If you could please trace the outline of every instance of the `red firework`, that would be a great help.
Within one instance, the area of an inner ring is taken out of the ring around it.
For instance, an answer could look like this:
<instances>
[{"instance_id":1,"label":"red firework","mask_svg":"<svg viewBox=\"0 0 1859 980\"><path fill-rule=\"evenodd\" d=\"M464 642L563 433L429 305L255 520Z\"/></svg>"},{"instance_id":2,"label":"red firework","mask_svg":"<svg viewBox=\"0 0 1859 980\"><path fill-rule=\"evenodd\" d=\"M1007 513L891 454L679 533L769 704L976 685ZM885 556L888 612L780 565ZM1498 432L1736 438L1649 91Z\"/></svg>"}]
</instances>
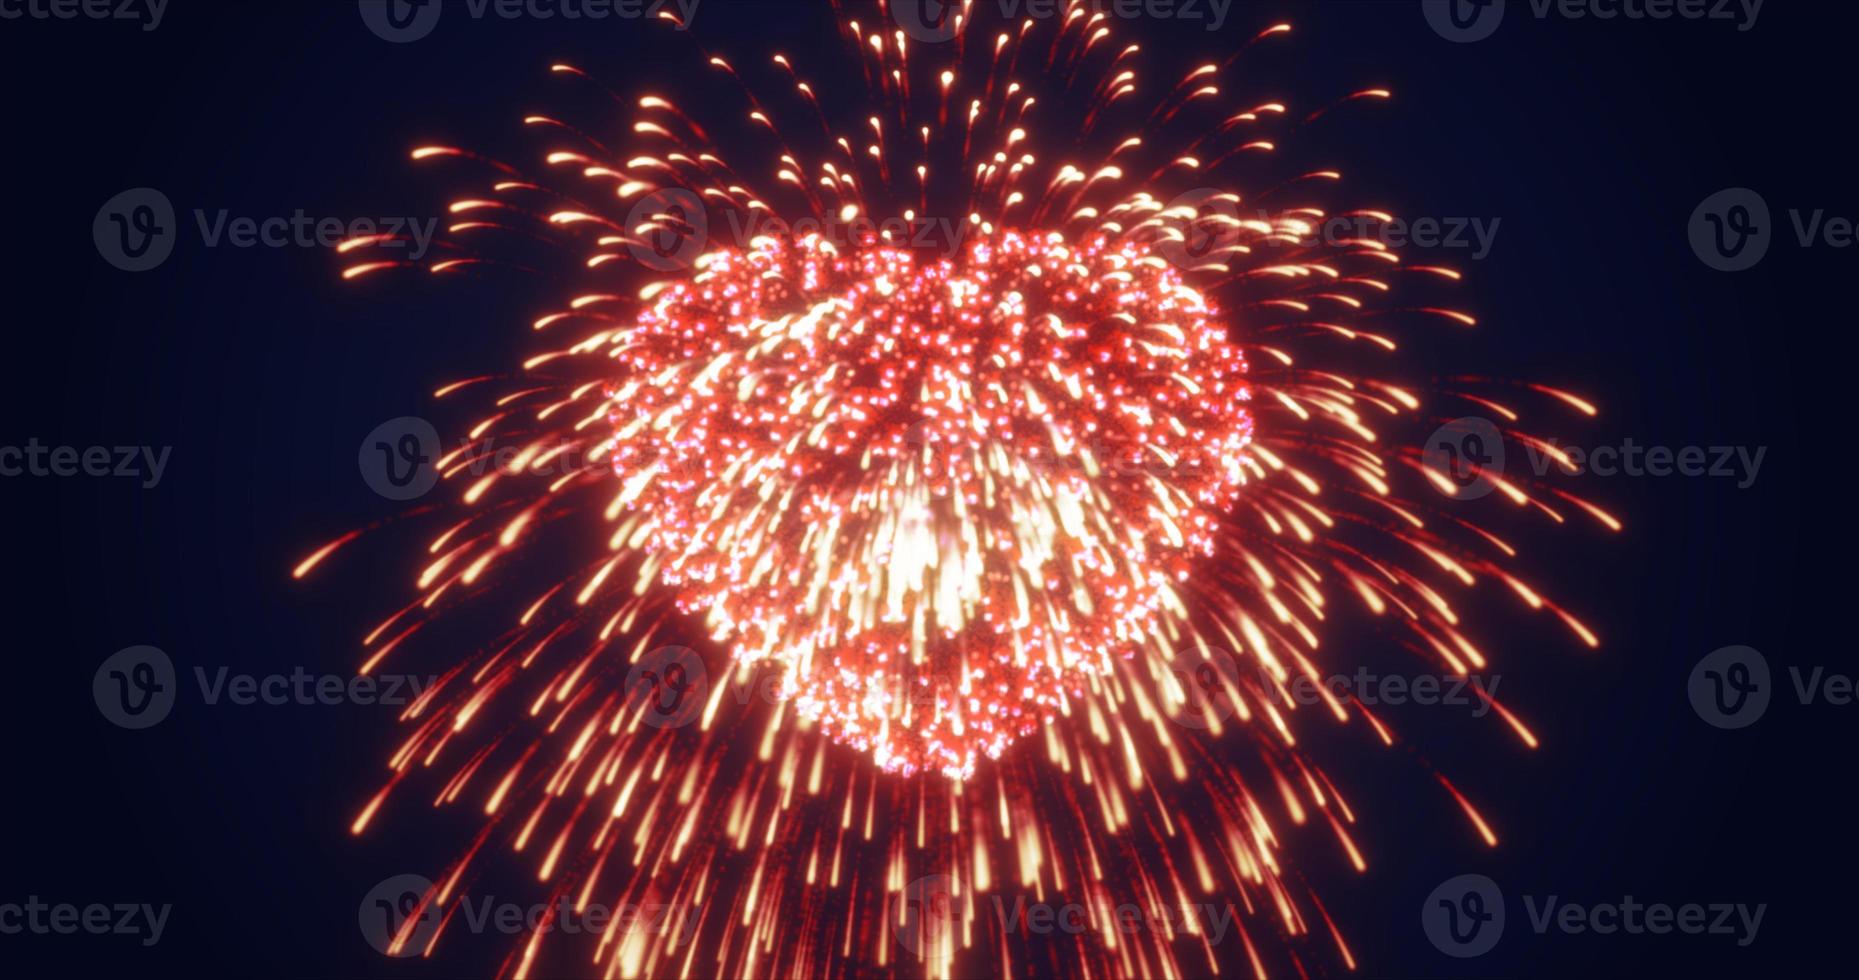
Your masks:
<instances>
[{"instance_id":1,"label":"red firework","mask_svg":"<svg viewBox=\"0 0 1859 980\"><path fill-rule=\"evenodd\" d=\"M1284 858L1285 824L1327 827L1357 870L1356 812L1292 737L1290 686L1338 672L1319 644L1342 599L1387 622L1432 668L1461 676L1488 666L1447 595L1491 579L1595 645L1591 631L1508 569L1514 547L1439 505L1461 485L1420 450L1426 391L1354 369L1356 347L1388 354L1401 323L1472 324L1468 315L1394 297L1460 278L1450 268L1410 264L1375 237L1318 235L1328 219L1390 221L1382 211L1331 211L1318 193L1341 175L1318 170L1251 192L1243 168L1306 123L1279 102L1222 108L1221 64L1200 65L1140 107L1139 46L1114 42L1105 15L1076 2L1060 19L1011 23L984 41L964 9L940 45L840 19L872 99L849 132L782 54L771 60L792 100L764 103L721 56L706 60L743 91L746 123L768 150L771 193L726 160L696 116L656 93L623 99L638 147L620 151L551 116L525 120L553 135L542 176L448 146L420 147L415 160L463 160L495 171L489 192L457 201L440 274L498 265L502 237L555 241L600 283L535 320L536 330L581 333L531 359L462 446L437 461L460 511L430 545L415 599L368 634L368 673L457 605L510 600L511 621L412 705L385 784L353 822L359 835L416 773L441 772L435 806L476 802L487 821L402 927L396 948L434 949L492 845L537 854L551 909L504 970L529 975L561 910L651 902L684 911L680 927L608 929L580 953L609 976L841 974L908 961L947 977L973 956L1004 976L1067 963L1125 976L1184 975L1236 960L1265 975L1262 943L1323 929L1346 967L1355 962L1339 931ZM1055 953L990 912L1008 894L1159 911L1217 897L1239 911L1237 957L1199 920L1132 938L1100 915ZM1035 78L1054 86L1088 166L1034 153ZM1513 506L1564 522L1563 503L1619 530L1594 504L1485 471L1471 474ZM912 248L907 235L950 186L962 202L944 255ZM1326 712L1396 742L1389 723L1319 682ZM1515 425L1522 413L1486 394L1445 394ZM540 551L550 577L505 569L511 555ZM1439 778L1483 840L1497 839L1470 801ZM728 218L740 240L705 242L687 233ZM349 279L417 263L365 258L343 272ZM697 243L686 256L654 244L675 224ZM662 644L665 635L703 637L714 655ZM1581 398L1534 384L1528 388L1592 416ZM357 534L349 533L300 563L301 577ZM493 436L521 447L484 472ZM1527 746L1537 739L1509 709L1491 704ZM803 232L782 213L853 233ZM441 388L440 396L485 389L483 376ZM375 235L343 247L365 255L387 243ZM728 696L764 681L767 703ZM1549 444L1508 426L1501 437L1541 448Z\"/></svg>"},{"instance_id":2,"label":"red firework","mask_svg":"<svg viewBox=\"0 0 1859 980\"><path fill-rule=\"evenodd\" d=\"M882 768L909 774L928 767L960 779L1083 693L1085 674L1108 678L1166 616L1193 557L1211 555L1218 519L1246 475L1240 462L1250 431L1243 360L1203 299L1148 248L1102 235L1072 244L1056 231L1034 239L1010 231L968 241L956 260L921 261L909 251L875 242L840 248L816 235L707 254L694 281L665 288L612 343L623 382L610 391L621 502L638 508L655 574L746 663L778 663L781 693L828 734L871 752Z\"/></svg>"}]
</instances>

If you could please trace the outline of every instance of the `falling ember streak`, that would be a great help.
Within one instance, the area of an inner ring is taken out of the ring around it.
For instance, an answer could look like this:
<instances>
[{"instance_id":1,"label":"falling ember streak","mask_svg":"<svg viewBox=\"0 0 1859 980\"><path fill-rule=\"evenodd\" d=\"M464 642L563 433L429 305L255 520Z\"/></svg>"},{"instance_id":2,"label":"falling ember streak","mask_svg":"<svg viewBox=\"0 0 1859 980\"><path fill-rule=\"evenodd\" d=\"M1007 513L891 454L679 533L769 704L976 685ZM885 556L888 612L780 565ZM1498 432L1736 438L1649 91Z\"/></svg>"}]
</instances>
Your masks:
<instances>
[{"instance_id":1,"label":"falling ember streak","mask_svg":"<svg viewBox=\"0 0 1859 980\"><path fill-rule=\"evenodd\" d=\"M1065 950L1098 976L1182 976L1236 967L1264 977L1278 945L1304 975L1303 943L1327 939L1337 964L1357 966L1341 929L1292 867L1288 844L1315 828L1353 872L1368 870L1355 810L1297 740L1292 684L1319 681L1321 718L1363 722L1383 746L1400 741L1390 720L1320 682L1347 669L1320 642L1355 607L1435 669L1459 676L1490 663L1455 599L1482 585L1597 645L1593 632L1512 569L1518 550L1447 501L1454 485L1418 451L1434 393L1491 409L1519 446L1553 445L1513 427L1538 401L1595 415L1586 399L1532 383L1529 406L1493 401L1482 378L1443 394L1360 372L1361 357L1393 354L1404 327L1475 326L1472 315L1429 303L1459 272L1406 260L1373 236L1311 245L1309 232L1330 214L1391 220L1384 210L1328 208L1339 172L1255 178L1299 129L1390 93L1360 88L1309 113L1235 97L1227 71L1246 49L1291 31L1274 24L1224 60L1148 83L1136 47L1113 42L1107 18L1074 1L1062 17L992 31L961 5L950 44L925 44L877 19L842 22L871 102L840 113L794 60L701 58L745 99L727 118L769 157L759 172L728 163L710 132L662 93L623 97L566 64L551 71L606 92L634 143L614 150L554 116L531 116L547 178L447 145L415 149L417 163L488 170L489 188L451 203L461 221L429 261L405 261L380 234L343 242L345 280L419 264L432 271L530 270L498 238L551 244L562 271L593 283L528 318L524 334L549 340L514 379L487 374L439 387L438 398L497 389L464 445L438 463L455 511L418 561L413 599L367 634L364 673L420 652L452 609L508 599L508 621L405 710L406 736L350 828L358 836L405 801L396 788L434 778L433 806L476 810L483 826L426 897L438 930L395 937L431 951L490 853L522 852L553 899L671 909L677 927L610 929L582 950L606 976L852 974L896 966L938 978L970 974L988 957L1009 977L1053 962L999 911L1020 900L1085 903L1092 925ZM849 239L782 229L709 246L648 282L635 267L690 213L627 212L674 190L700 200L713 231L786 213L843 224L907 201L914 221L950 191L958 239L934 256L874 223ZM1597 504L1511 476L1482 513L1563 520L1564 502L1614 532L1621 523ZM1151 915L1214 899L1240 911L1227 949L1195 919L1125 934L1106 910L1127 904ZM656 718L670 649L710 687L676 724ZM552 974L550 917L502 963L502 975ZM1512 709L1476 689L1511 734L1533 749L1539 738ZM1459 789L1435 776L1482 842L1497 835ZM1045 112L1077 140L1071 160L1049 160ZM364 532L350 531L311 553L291 573L301 579ZM777 72L784 101L754 95L751 67ZM1198 198L1180 180L1221 188Z\"/></svg>"},{"instance_id":2,"label":"falling ember streak","mask_svg":"<svg viewBox=\"0 0 1859 980\"><path fill-rule=\"evenodd\" d=\"M362 531L350 531L318 549L299 563L292 571L292 578L301 579L341 546L355 539L361 535Z\"/></svg>"}]
</instances>

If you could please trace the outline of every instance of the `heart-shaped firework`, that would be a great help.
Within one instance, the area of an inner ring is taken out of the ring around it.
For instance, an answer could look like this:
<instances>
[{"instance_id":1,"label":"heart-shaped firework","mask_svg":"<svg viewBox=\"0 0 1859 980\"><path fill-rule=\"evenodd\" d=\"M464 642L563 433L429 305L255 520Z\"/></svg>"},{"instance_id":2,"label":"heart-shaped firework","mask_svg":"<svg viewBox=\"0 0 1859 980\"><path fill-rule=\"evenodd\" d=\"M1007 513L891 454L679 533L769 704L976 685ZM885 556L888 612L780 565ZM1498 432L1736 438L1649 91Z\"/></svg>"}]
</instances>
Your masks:
<instances>
[{"instance_id":1,"label":"heart-shaped firework","mask_svg":"<svg viewBox=\"0 0 1859 980\"><path fill-rule=\"evenodd\" d=\"M870 751L885 769L969 775L979 754L994 757L1123 657L1163 634L1183 608L1174 591L1194 556L1211 552L1216 521L1244 480L1240 457L1252 436L1243 357L1208 302L1142 242L981 231L945 259L883 243L772 236L703 256L695 276L663 286L635 324L609 341L621 369L609 396L622 501L637 513L622 529L650 553L649 568L744 661L777 664L783 694L837 739Z\"/></svg>"}]
</instances>

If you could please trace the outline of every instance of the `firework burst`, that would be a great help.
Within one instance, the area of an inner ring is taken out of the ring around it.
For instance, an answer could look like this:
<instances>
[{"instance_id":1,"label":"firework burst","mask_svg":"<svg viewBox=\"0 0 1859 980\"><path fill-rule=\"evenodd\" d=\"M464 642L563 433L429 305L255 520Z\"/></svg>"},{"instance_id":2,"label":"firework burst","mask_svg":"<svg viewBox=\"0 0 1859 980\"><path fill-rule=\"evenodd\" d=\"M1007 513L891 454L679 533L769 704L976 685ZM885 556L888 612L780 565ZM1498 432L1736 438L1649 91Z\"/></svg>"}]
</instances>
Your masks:
<instances>
[{"instance_id":1,"label":"firework burst","mask_svg":"<svg viewBox=\"0 0 1859 980\"><path fill-rule=\"evenodd\" d=\"M575 334L528 360L459 447L436 461L458 510L428 547L414 600L368 633L365 673L419 645L415 637L463 604L509 603L510 619L405 712L409 732L352 828L359 835L419 776L436 806L476 805L484 824L403 925L396 946L432 950L490 850L530 854L552 910L503 966L513 976L537 972L557 911L649 903L678 910L676 928L616 927L572 952L607 976L833 974L908 963L933 976L957 975L969 956L1003 976L1068 965L1126 976L1175 976L1313 955L1296 937L1319 932L1351 968L1348 944L1282 854L1288 825L1325 827L1358 870L1354 809L1292 736L1290 686L1336 672L1320 641L1346 603L1379 618L1434 669L1463 676L1488 665L1448 596L1491 580L1595 646L1590 630L1508 569L1516 550L1496 534L1439 508L1463 483L1420 451L1431 399L1458 398L1506 421L1501 437L1548 451L1486 381L1446 394L1360 372L1354 350L1393 353L1400 328L1472 326L1469 315L1398 298L1458 280L1453 269L1409 263L1374 237L1317 234L1331 217L1388 222L1390 214L1325 207L1340 174L1313 170L1252 191L1244 169L1329 110L1300 116L1281 103L1231 106L1220 81L1245 49L1143 95L1140 46L1116 41L1103 15L1077 3L1062 17L983 28L958 13L941 43L914 41L884 9L838 19L870 98L848 127L785 55L768 60L783 96L766 101L728 59L703 55L744 101L720 120L654 92L613 96L634 142L622 151L552 116L525 120L551 136L537 173L446 145L417 148L415 160L459 162L491 173L488 192L456 201L444 252L424 264L382 257L380 235L345 243L346 279L412 266L452 275L510 265L508 240L546 240L595 284L534 321L536 331ZM1005 893L1088 908L1088 929L1042 947L995 914ZM1484 470L1470 474L1515 508L1565 523L1565 506L1618 530L1594 504ZM1230 932L1189 916L1132 936L1105 909L1175 910L1216 900L1240 912ZM1396 743L1388 721L1319 682L1327 713ZM718 147L738 124L767 147L765 165L739 168ZM1033 151L1041 125L1072 138L1071 162ZM928 250L912 234L944 201L949 235ZM1457 787L1438 777L1484 842L1496 835ZM1534 384L1520 389L1592 416L1581 398ZM486 375L438 391L465 398L505 381ZM323 546L295 569L303 577L360 532ZM1530 747L1536 736L1494 700L1495 713ZM494 436L521 448L486 469ZM701 634L715 655L665 642ZM1330 106L1389 96L1369 88Z\"/></svg>"},{"instance_id":2,"label":"firework burst","mask_svg":"<svg viewBox=\"0 0 1859 980\"><path fill-rule=\"evenodd\" d=\"M1181 607L1173 589L1188 573L1187 554L1210 555L1219 514L1245 475L1240 462L1250 429L1242 359L1200 296L1147 249L1100 234L1075 245L1055 231L1036 239L1009 232L969 241L955 261L920 261L907 251L875 242L842 250L816 237L757 240L749 251L705 255L693 282L662 290L628 331L612 340L625 382L610 391L621 504L637 508L620 533L641 529L654 571L742 662L780 665L780 694L825 732L871 752L882 768L910 774L927 767L961 779L1085 691L1087 676L1107 677ZM1149 471L1164 462L1176 471L1170 480Z\"/></svg>"}]
</instances>

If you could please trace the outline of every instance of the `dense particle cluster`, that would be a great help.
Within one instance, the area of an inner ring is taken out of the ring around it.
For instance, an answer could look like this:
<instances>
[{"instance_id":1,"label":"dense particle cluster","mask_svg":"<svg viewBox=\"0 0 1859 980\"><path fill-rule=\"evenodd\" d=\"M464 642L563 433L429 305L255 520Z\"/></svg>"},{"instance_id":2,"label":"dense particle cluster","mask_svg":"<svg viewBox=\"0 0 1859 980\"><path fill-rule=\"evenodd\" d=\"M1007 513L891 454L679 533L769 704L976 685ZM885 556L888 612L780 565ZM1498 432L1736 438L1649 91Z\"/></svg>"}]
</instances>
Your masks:
<instances>
[{"instance_id":1,"label":"dense particle cluster","mask_svg":"<svg viewBox=\"0 0 1859 980\"><path fill-rule=\"evenodd\" d=\"M837 739L870 751L884 769L965 775L1036 725L1183 607L1174 589L1193 556L1211 553L1217 521L1246 475L1240 461L1251 434L1244 360L1214 308L1159 256L1132 240L976 232L949 258L875 241L835 244L817 236L758 238L749 249L707 253L693 278L668 284L612 343L623 381L612 390L613 463L660 577L746 661L774 661L786 694Z\"/></svg>"}]
</instances>

